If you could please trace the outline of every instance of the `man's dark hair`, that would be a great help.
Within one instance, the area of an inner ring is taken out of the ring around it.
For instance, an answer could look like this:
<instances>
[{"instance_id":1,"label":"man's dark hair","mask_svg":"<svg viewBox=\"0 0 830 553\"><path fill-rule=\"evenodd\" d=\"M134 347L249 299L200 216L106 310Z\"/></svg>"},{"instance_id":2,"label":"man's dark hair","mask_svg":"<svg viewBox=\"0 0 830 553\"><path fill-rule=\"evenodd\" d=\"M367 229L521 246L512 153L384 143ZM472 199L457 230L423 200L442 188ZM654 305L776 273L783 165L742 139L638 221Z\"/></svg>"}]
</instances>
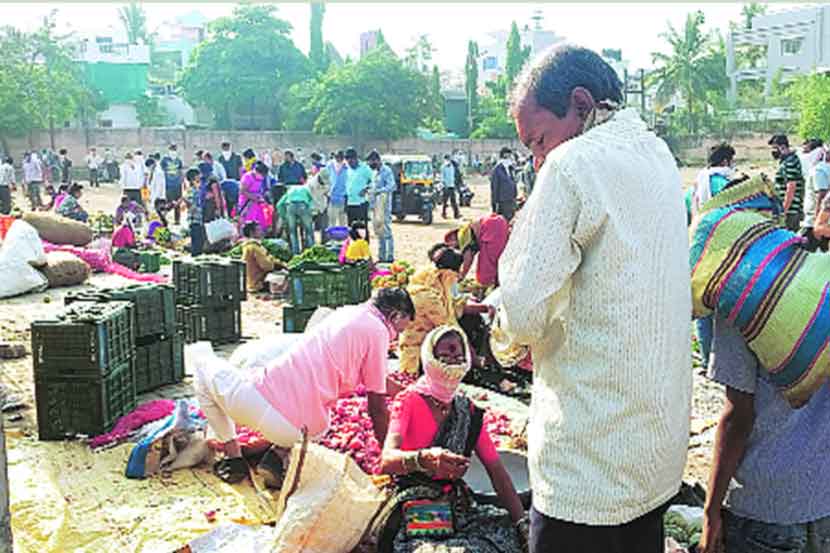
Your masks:
<instances>
[{"instance_id":1,"label":"man's dark hair","mask_svg":"<svg viewBox=\"0 0 830 553\"><path fill-rule=\"evenodd\" d=\"M200 149L200 150L195 151L194 156L200 159L201 159L203 155L204 152L205 151Z\"/></svg>"},{"instance_id":2,"label":"man's dark hair","mask_svg":"<svg viewBox=\"0 0 830 553\"><path fill-rule=\"evenodd\" d=\"M151 167L155 165L156 161L154 157L151 157L145 160L145 166L147 167Z\"/></svg>"},{"instance_id":3,"label":"man's dark hair","mask_svg":"<svg viewBox=\"0 0 830 553\"><path fill-rule=\"evenodd\" d=\"M347 159L356 159L358 158L358 154L355 148L348 148L345 152L344 157Z\"/></svg>"},{"instance_id":4,"label":"man's dark hair","mask_svg":"<svg viewBox=\"0 0 830 553\"><path fill-rule=\"evenodd\" d=\"M283 156L284 158L288 156L295 157L294 152L290 150L286 150L283 152Z\"/></svg>"},{"instance_id":5,"label":"man's dark hair","mask_svg":"<svg viewBox=\"0 0 830 553\"><path fill-rule=\"evenodd\" d=\"M224 149L225 147L230 148L231 145L230 142L222 142L220 147Z\"/></svg>"},{"instance_id":6,"label":"man's dark hair","mask_svg":"<svg viewBox=\"0 0 830 553\"><path fill-rule=\"evenodd\" d=\"M435 255L438 251L448 247L445 243L437 243L430 247L428 251L428 257L430 262L435 262Z\"/></svg>"},{"instance_id":7,"label":"man's dark hair","mask_svg":"<svg viewBox=\"0 0 830 553\"><path fill-rule=\"evenodd\" d=\"M443 159L448 160L450 159L450 155L449 154L445 154L443 157Z\"/></svg>"},{"instance_id":8,"label":"man's dark hair","mask_svg":"<svg viewBox=\"0 0 830 553\"><path fill-rule=\"evenodd\" d=\"M551 112L559 118L564 117L570 104L571 94L575 88L581 87L589 91L595 102L610 101L617 103L623 103L622 84L615 70L597 54L591 50L571 45L551 47L545 52L523 72L511 94L511 110L513 114L531 94L537 105Z\"/></svg>"},{"instance_id":9,"label":"man's dark hair","mask_svg":"<svg viewBox=\"0 0 830 553\"><path fill-rule=\"evenodd\" d=\"M247 238L251 238L255 233L259 225L256 221L250 221L243 226L243 235Z\"/></svg>"},{"instance_id":10,"label":"man's dark hair","mask_svg":"<svg viewBox=\"0 0 830 553\"><path fill-rule=\"evenodd\" d=\"M69 185L64 183L59 186L58 191L60 193L64 193L68 191L69 187Z\"/></svg>"},{"instance_id":11,"label":"man's dark hair","mask_svg":"<svg viewBox=\"0 0 830 553\"><path fill-rule=\"evenodd\" d=\"M189 182L200 177L201 173L198 169L194 168L190 168L192 169L188 169L185 175L186 180Z\"/></svg>"},{"instance_id":12,"label":"man's dark hair","mask_svg":"<svg viewBox=\"0 0 830 553\"><path fill-rule=\"evenodd\" d=\"M338 150L334 155L335 159L341 159L341 160L345 158L345 152L342 150Z\"/></svg>"},{"instance_id":13,"label":"man's dark hair","mask_svg":"<svg viewBox=\"0 0 830 553\"><path fill-rule=\"evenodd\" d=\"M259 174L265 176L267 176L269 172L269 168L268 167L265 163L261 161L257 161L254 165L254 171Z\"/></svg>"},{"instance_id":14,"label":"man's dark hair","mask_svg":"<svg viewBox=\"0 0 830 553\"><path fill-rule=\"evenodd\" d=\"M74 195L75 193L80 192L83 190L83 186L77 183L73 183L69 190L69 193Z\"/></svg>"},{"instance_id":15,"label":"man's dark hair","mask_svg":"<svg viewBox=\"0 0 830 553\"><path fill-rule=\"evenodd\" d=\"M62 148L59 150L59 154L61 155L65 155L67 154L67 150L66 148Z\"/></svg>"},{"instance_id":16,"label":"man's dark hair","mask_svg":"<svg viewBox=\"0 0 830 553\"><path fill-rule=\"evenodd\" d=\"M784 134L774 134L768 142L768 145L773 146L778 146L789 147L789 142L788 137Z\"/></svg>"},{"instance_id":17,"label":"man's dark hair","mask_svg":"<svg viewBox=\"0 0 830 553\"><path fill-rule=\"evenodd\" d=\"M458 250L445 246L443 250L436 252L433 256L435 266L439 269L448 269L457 272L459 272L463 264L463 255Z\"/></svg>"},{"instance_id":18,"label":"man's dark hair","mask_svg":"<svg viewBox=\"0 0 830 553\"><path fill-rule=\"evenodd\" d=\"M321 161L322 158L320 154L315 152L313 152L310 156L311 160L317 162Z\"/></svg>"},{"instance_id":19,"label":"man's dark hair","mask_svg":"<svg viewBox=\"0 0 830 553\"><path fill-rule=\"evenodd\" d=\"M134 154L137 155L143 155L142 150L138 149L134 151Z\"/></svg>"},{"instance_id":20,"label":"man's dark hair","mask_svg":"<svg viewBox=\"0 0 830 553\"><path fill-rule=\"evenodd\" d=\"M512 150L508 147L502 147L499 154L500 158L504 158L511 155L512 154Z\"/></svg>"},{"instance_id":21,"label":"man's dark hair","mask_svg":"<svg viewBox=\"0 0 830 553\"><path fill-rule=\"evenodd\" d=\"M13 164L13 158L9 156L9 157L4 158L5 163L9 164Z\"/></svg>"},{"instance_id":22,"label":"man's dark hair","mask_svg":"<svg viewBox=\"0 0 830 553\"><path fill-rule=\"evenodd\" d=\"M256 157L254 152L251 148L247 149L243 152L242 156L246 158L252 158Z\"/></svg>"},{"instance_id":23,"label":"man's dark hair","mask_svg":"<svg viewBox=\"0 0 830 553\"><path fill-rule=\"evenodd\" d=\"M378 160L378 162L381 158L380 154L376 150L372 150L367 156L366 161Z\"/></svg>"},{"instance_id":24,"label":"man's dark hair","mask_svg":"<svg viewBox=\"0 0 830 553\"><path fill-rule=\"evenodd\" d=\"M721 165L726 160L731 160L735 158L736 153L733 147L725 142L712 147L709 152L708 159L708 165L711 167L715 167Z\"/></svg>"},{"instance_id":25,"label":"man's dark hair","mask_svg":"<svg viewBox=\"0 0 830 553\"><path fill-rule=\"evenodd\" d=\"M175 144L170 144L168 148L170 150L177 150L177 145Z\"/></svg>"},{"instance_id":26,"label":"man's dark hair","mask_svg":"<svg viewBox=\"0 0 830 553\"><path fill-rule=\"evenodd\" d=\"M120 199L120 204L124 204L130 201L130 199L128 196L124 195L122 195Z\"/></svg>"},{"instance_id":27,"label":"man's dark hair","mask_svg":"<svg viewBox=\"0 0 830 553\"><path fill-rule=\"evenodd\" d=\"M160 152L155 152L151 157L157 161L160 161L162 157Z\"/></svg>"},{"instance_id":28,"label":"man's dark hair","mask_svg":"<svg viewBox=\"0 0 830 553\"><path fill-rule=\"evenodd\" d=\"M213 157L211 153L209 152L204 152L203 157L203 159L207 161L208 160L212 162L213 161Z\"/></svg>"},{"instance_id":29,"label":"man's dark hair","mask_svg":"<svg viewBox=\"0 0 830 553\"><path fill-rule=\"evenodd\" d=\"M415 315L415 306L410 296L407 291L401 288L383 288L378 291L372 302L375 307L385 316L388 317L397 312L401 313L413 319Z\"/></svg>"}]
</instances>

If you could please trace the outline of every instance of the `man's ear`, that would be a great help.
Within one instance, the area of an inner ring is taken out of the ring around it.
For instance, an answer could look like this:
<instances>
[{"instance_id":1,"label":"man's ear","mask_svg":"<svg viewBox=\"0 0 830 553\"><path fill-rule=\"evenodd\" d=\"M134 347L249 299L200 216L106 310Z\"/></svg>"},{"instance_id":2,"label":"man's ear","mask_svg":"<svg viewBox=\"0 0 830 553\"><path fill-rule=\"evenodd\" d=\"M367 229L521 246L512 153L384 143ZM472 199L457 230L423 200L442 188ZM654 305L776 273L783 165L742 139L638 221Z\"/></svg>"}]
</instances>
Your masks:
<instances>
[{"instance_id":1,"label":"man's ear","mask_svg":"<svg viewBox=\"0 0 830 553\"><path fill-rule=\"evenodd\" d=\"M585 121L595 106L595 102L590 92L583 87L576 87L571 93L571 106L575 111L580 120Z\"/></svg>"}]
</instances>

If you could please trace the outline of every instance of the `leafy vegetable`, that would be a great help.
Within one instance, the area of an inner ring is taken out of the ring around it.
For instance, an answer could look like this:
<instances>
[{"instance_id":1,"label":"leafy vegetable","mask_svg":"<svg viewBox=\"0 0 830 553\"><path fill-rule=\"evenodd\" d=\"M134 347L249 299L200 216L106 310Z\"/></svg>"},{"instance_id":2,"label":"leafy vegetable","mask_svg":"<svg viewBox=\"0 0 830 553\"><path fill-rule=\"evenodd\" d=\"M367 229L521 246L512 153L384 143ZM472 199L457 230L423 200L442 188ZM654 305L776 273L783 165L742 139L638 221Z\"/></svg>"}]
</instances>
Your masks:
<instances>
[{"instance_id":1,"label":"leafy vegetable","mask_svg":"<svg viewBox=\"0 0 830 553\"><path fill-rule=\"evenodd\" d=\"M289 270L301 268L305 264L313 264L338 263L338 256L322 245L315 245L296 256L291 259L287 266Z\"/></svg>"}]
</instances>

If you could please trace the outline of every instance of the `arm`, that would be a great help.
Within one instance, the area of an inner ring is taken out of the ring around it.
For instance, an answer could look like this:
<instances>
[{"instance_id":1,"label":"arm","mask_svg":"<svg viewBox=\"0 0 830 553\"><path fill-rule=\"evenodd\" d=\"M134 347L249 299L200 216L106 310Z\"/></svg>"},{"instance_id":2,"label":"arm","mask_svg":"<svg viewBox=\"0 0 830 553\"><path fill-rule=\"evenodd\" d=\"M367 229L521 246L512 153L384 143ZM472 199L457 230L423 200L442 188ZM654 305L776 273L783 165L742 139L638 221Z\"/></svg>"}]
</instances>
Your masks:
<instances>
[{"instance_id":1,"label":"arm","mask_svg":"<svg viewBox=\"0 0 830 553\"><path fill-rule=\"evenodd\" d=\"M735 474L745 452L748 439L754 425L754 396L726 386L726 401L717 431L714 448L713 463L708 485L709 490L704 511L704 521L700 547L701 553L713 553L718 551L723 538L721 507L731 479Z\"/></svg>"},{"instance_id":2,"label":"arm","mask_svg":"<svg viewBox=\"0 0 830 553\"><path fill-rule=\"evenodd\" d=\"M482 461L495 491L502 505L504 505L510 514L512 521L515 523L524 518L525 512L511 479L497 455L494 460L487 462Z\"/></svg>"},{"instance_id":3,"label":"arm","mask_svg":"<svg viewBox=\"0 0 830 553\"><path fill-rule=\"evenodd\" d=\"M816 210L815 215L816 219L821 212L821 205L823 204L828 192L827 190L818 190L817 193Z\"/></svg>"},{"instance_id":4,"label":"arm","mask_svg":"<svg viewBox=\"0 0 830 553\"><path fill-rule=\"evenodd\" d=\"M461 269L459 273L459 280L465 279L470 270L475 257L474 252L468 248L463 251L463 263Z\"/></svg>"},{"instance_id":5,"label":"arm","mask_svg":"<svg viewBox=\"0 0 830 553\"><path fill-rule=\"evenodd\" d=\"M388 412L386 404L386 394L382 394L373 392L368 392L367 396L368 404L368 410L370 418L372 422L374 433L378 443L383 444L387 436L388 420Z\"/></svg>"},{"instance_id":6,"label":"arm","mask_svg":"<svg viewBox=\"0 0 830 553\"><path fill-rule=\"evenodd\" d=\"M793 201L796 190L796 183L793 181L789 181L787 185L786 193L783 208L785 212L789 211L791 205Z\"/></svg>"},{"instance_id":7,"label":"arm","mask_svg":"<svg viewBox=\"0 0 830 553\"><path fill-rule=\"evenodd\" d=\"M816 219L813 232L819 238L830 238L830 208L823 206Z\"/></svg>"}]
</instances>

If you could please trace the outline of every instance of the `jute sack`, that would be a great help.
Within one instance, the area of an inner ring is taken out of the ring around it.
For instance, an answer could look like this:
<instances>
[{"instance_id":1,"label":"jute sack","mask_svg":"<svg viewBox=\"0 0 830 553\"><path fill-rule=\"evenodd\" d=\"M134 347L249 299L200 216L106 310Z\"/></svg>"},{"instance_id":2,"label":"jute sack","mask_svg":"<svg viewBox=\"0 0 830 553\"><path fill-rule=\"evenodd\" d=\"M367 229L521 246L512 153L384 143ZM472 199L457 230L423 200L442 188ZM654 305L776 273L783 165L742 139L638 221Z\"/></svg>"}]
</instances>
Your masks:
<instances>
[{"instance_id":1,"label":"jute sack","mask_svg":"<svg viewBox=\"0 0 830 553\"><path fill-rule=\"evenodd\" d=\"M54 244L63 245L85 246L93 240L93 234L91 228L84 223L51 213L45 212L28 212L23 215L23 220L35 228L42 239Z\"/></svg>"},{"instance_id":2,"label":"jute sack","mask_svg":"<svg viewBox=\"0 0 830 553\"><path fill-rule=\"evenodd\" d=\"M91 272L90 266L81 259L72 253L59 251L54 251L46 254L47 264L40 269L46 277L49 283L49 287L53 288L78 285L86 281Z\"/></svg>"},{"instance_id":3,"label":"jute sack","mask_svg":"<svg viewBox=\"0 0 830 553\"><path fill-rule=\"evenodd\" d=\"M374 485L370 476L363 472L350 457L313 443L305 439L292 449L289 464L282 491L278 501L278 520L275 530L277 536L275 549L271 553L349 553L356 547L387 499L387 495Z\"/></svg>"}]
</instances>

